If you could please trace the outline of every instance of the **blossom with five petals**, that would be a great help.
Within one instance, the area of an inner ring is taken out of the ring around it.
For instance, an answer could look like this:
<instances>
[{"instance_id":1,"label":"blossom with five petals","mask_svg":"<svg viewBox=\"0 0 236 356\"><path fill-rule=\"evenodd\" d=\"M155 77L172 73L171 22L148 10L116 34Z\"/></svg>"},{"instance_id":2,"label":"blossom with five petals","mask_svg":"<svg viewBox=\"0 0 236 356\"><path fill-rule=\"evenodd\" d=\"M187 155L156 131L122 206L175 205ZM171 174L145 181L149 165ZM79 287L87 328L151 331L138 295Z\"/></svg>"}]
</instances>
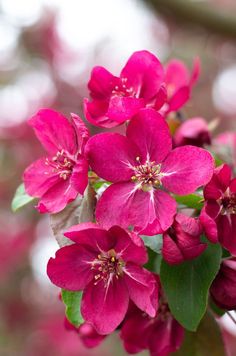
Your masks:
<instances>
[{"instance_id":1,"label":"blossom with five petals","mask_svg":"<svg viewBox=\"0 0 236 356\"><path fill-rule=\"evenodd\" d=\"M98 176L113 183L104 192L98 202L96 210L96 219L103 226L108 228L115 224L126 228L131 226L135 227L136 231L151 235L165 231L171 226L176 210L176 202L166 191L181 195L193 193L196 189L209 181L213 173L214 162L211 154L204 149L192 146L183 146L172 150L172 141L168 126L162 116L153 109L142 109L130 122L127 128L126 137L117 133L103 133L91 137L86 146L86 153L91 167Z\"/></svg>"},{"instance_id":2,"label":"blossom with five petals","mask_svg":"<svg viewBox=\"0 0 236 356\"><path fill-rule=\"evenodd\" d=\"M156 313L158 302L158 291L156 281L151 272L141 267L147 262L147 253L142 241L134 232L130 234L118 226L111 227L108 231L93 223L84 223L71 227L64 235L74 242L74 244L63 247L57 251L55 259L51 258L48 263L47 272L50 279L55 285L70 291L83 291L81 306L81 312L83 317L86 322L91 323L99 334L107 334L112 332L117 328L124 318L128 308L129 300L132 300L141 310L154 317Z\"/></svg>"},{"instance_id":3,"label":"blossom with five petals","mask_svg":"<svg viewBox=\"0 0 236 356\"><path fill-rule=\"evenodd\" d=\"M25 170L23 178L25 186L26 192L33 197L40 198L37 208L41 214L46 212L53 213L61 211L67 204L75 199L78 194L83 194L88 182L88 164L84 154L84 148L89 136L89 132L81 119L76 114L71 114L71 122L66 118L57 112L47 109L42 109L28 121L33 128L37 137L48 153L47 157L41 158L34 162Z\"/></svg>"}]
</instances>

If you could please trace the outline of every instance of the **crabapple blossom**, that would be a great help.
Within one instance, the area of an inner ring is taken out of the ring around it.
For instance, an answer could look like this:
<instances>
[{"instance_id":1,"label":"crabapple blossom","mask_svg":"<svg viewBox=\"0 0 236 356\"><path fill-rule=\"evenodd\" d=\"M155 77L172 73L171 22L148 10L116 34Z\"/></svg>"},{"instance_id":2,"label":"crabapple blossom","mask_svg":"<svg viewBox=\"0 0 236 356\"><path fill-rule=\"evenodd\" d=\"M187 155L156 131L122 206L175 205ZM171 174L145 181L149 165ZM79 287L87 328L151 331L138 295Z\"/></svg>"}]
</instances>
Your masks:
<instances>
[{"instance_id":1,"label":"crabapple blossom","mask_svg":"<svg viewBox=\"0 0 236 356\"><path fill-rule=\"evenodd\" d=\"M33 128L37 137L48 153L47 157L41 158L34 162L25 170L23 178L25 186L26 192L33 197L40 198L37 208L41 214L47 212L54 213L61 211L67 204L75 199L78 194L83 194L88 182L88 164L84 154L84 146L88 139L89 135L88 131L82 120L76 114L71 114L71 122L60 114L52 110L46 109L42 109L28 121Z\"/></svg>"},{"instance_id":2,"label":"crabapple blossom","mask_svg":"<svg viewBox=\"0 0 236 356\"><path fill-rule=\"evenodd\" d=\"M117 224L125 228L132 226L139 232L147 235L151 235L165 231L171 226L176 210L176 202L166 191L181 195L192 193L199 187L207 183L212 176L214 164L211 154L204 149L192 146L183 146L172 150L172 141L168 126L162 116L153 109L142 109L130 122L127 128L126 137L116 133L103 133L91 137L86 146L86 153L91 167L96 174L104 179L113 183L104 192L98 202L96 210L96 220L107 228Z\"/></svg>"},{"instance_id":3,"label":"crabapple blossom","mask_svg":"<svg viewBox=\"0 0 236 356\"><path fill-rule=\"evenodd\" d=\"M70 291L83 291L81 306L81 312L85 321L91 324L99 334L108 334L115 330L123 320L127 311L129 300L132 300L141 310L154 317L156 313L158 301L158 291L156 281L151 272L141 267L147 262L147 254L142 241L134 232L130 234L118 226L111 227L108 231L95 224L89 223L82 223L82 224L74 226L65 232L65 236L74 242L72 245L63 247L57 251L55 259L51 258L48 263L47 272L50 279L55 285Z\"/></svg>"}]
</instances>

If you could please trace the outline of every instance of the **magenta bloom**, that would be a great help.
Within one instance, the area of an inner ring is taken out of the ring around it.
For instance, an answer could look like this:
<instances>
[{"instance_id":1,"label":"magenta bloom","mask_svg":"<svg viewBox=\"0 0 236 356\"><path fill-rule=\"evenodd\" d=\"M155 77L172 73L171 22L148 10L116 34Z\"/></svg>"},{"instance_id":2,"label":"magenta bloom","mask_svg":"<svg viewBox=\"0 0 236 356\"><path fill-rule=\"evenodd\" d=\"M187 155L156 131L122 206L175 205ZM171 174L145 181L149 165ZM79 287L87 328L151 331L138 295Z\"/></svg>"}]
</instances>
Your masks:
<instances>
[{"instance_id":1,"label":"magenta bloom","mask_svg":"<svg viewBox=\"0 0 236 356\"><path fill-rule=\"evenodd\" d=\"M216 277L211 286L210 291L212 297L215 303L221 308L228 310L236 310L236 258L231 258L227 260L224 260L221 265L220 269Z\"/></svg>"},{"instance_id":2,"label":"magenta bloom","mask_svg":"<svg viewBox=\"0 0 236 356\"><path fill-rule=\"evenodd\" d=\"M187 260L190 260L200 255L206 248L207 244L201 242L200 238L202 231L202 227L200 224L199 220L179 213L175 217L174 223L163 235L163 244L162 253L164 260L170 264L178 264Z\"/></svg>"},{"instance_id":3,"label":"magenta bloom","mask_svg":"<svg viewBox=\"0 0 236 356\"><path fill-rule=\"evenodd\" d=\"M71 122L60 114L52 110L46 109L42 109L28 121L33 128L37 137L48 153L48 157L41 158L33 163L25 170L23 178L26 190L29 195L40 199L37 208L41 214L46 212L55 213L61 211L66 205L77 197L78 193L83 194L88 182L88 164L83 154L85 143L87 142L89 135L88 131L82 120L75 114L71 114Z\"/></svg>"},{"instance_id":4,"label":"magenta bloom","mask_svg":"<svg viewBox=\"0 0 236 356\"><path fill-rule=\"evenodd\" d=\"M176 210L176 202L165 190L182 195L192 193L200 186L207 183L211 178L213 171L213 158L208 152L200 148L189 146L178 147L171 152L172 141L167 123L158 112L152 109L142 109L130 122L127 129L127 137L114 133L104 133L93 136L86 145L86 152L92 169L101 177L106 180L114 183L105 190L98 202L96 210L97 221L107 228L113 225L119 225L126 228L133 225L136 230L147 235L165 231L171 226Z\"/></svg>"},{"instance_id":5,"label":"magenta bloom","mask_svg":"<svg viewBox=\"0 0 236 356\"><path fill-rule=\"evenodd\" d=\"M236 178L231 179L231 168L225 164L215 169L212 179L206 186L204 190L205 205L201 213L200 219L204 227L206 235L210 241L215 242L219 241L223 247L227 249L231 254L236 255Z\"/></svg>"},{"instance_id":6,"label":"magenta bloom","mask_svg":"<svg viewBox=\"0 0 236 356\"><path fill-rule=\"evenodd\" d=\"M75 244L61 248L57 251L55 259L51 258L48 263L47 273L52 282L56 285L67 290L76 291L83 290L83 294L81 306L81 312L85 321L91 323L99 334L108 334L115 330L124 318L127 311L129 300L132 300L141 310L154 317L157 309L158 297L157 284L152 274L141 266L147 262L147 256L145 248L140 238L133 233L130 235L124 230L117 226L113 226L110 230L107 231L97 225L90 223L86 223L71 227L64 235L72 240Z\"/></svg>"},{"instance_id":7,"label":"magenta bloom","mask_svg":"<svg viewBox=\"0 0 236 356\"><path fill-rule=\"evenodd\" d=\"M165 69L165 78L164 80L166 85L167 95L167 102L162 109L166 114L170 112L179 110L189 99L191 94L192 88L194 84L197 80L199 76L200 70L200 64L198 58L194 62L191 74L188 69L183 62L175 59L170 61L167 65Z\"/></svg>"},{"instance_id":8,"label":"magenta bloom","mask_svg":"<svg viewBox=\"0 0 236 356\"><path fill-rule=\"evenodd\" d=\"M142 108L153 103L156 98L159 91L157 107L161 107L165 99L161 85L164 78L164 71L162 65L154 55L147 51L137 51L131 56L125 66L122 70L119 77L114 76L103 67L95 67L92 72L88 86L92 100L90 103L87 99L84 102L85 117L94 125L104 127L114 127L130 119Z\"/></svg>"},{"instance_id":9,"label":"magenta bloom","mask_svg":"<svg viewBox=\"0 0 236 356\"><path fill-rule=\"evenodd\" d=\"M138 353L148 348L151 356L166 356L173 352L177 351L180 347L183 341L184 335L184 329L172 316L169 310L167 303L161 301L157 314L155 318L152 318L134 306L132 306L122 326L120 336L123 341L125 350L129 353L132 354Z\"/></svg>"},{"instance_id":10,"label":"magenta bloom","mask_svg":"<svg viewBox=\"0 0 236 356\"><path fill-rule=\"evenodd\" d=\"M196 118L192 118L185 121L180 126L175 133L174 138L174 142L175 146L192 145L200 147L203 147L205 144L210 145L211 143L211 139L210 134L207 123L203 118L197 117Z\"/></svg>"}]
</instances>

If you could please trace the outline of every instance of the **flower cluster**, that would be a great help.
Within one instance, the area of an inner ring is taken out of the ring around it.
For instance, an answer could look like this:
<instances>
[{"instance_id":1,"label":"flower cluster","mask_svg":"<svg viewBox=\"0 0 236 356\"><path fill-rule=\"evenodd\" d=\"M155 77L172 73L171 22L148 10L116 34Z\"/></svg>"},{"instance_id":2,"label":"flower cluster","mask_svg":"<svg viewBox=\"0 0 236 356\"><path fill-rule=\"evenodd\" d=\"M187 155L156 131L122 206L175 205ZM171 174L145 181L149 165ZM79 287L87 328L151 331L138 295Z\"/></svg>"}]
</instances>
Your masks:
<instances>
[{"instance_id":1,"label":"flower cluster","mask_svg":"<svg viewBox=\"0 0 236 356\"><path fill-rule=\"evenodd\" d=\"M135 353L148 349L152 355L164 356L179 349L184 339L184 329L196 330L201 318L192 326L195 316L181 314L181 308L194 304L194 296L189 291L196 287L185 283L199 283L197 267L204 269L209 262L204 278L208 281L198 291L205 304L197 303L196 308L204 308L196 315L204 315L208 295L221 309L235 309L236 272L235 261L236 247L236 179L232 178L232 169L227 163L215 168L214 158L207 148L211 143L211 133L207 123L203 118L197 117L182 121L179 111L190 98L192 89L199 75L199 61L195 60L191 73L182 62L173 59L164 67L155 56L147 51L139 51L132 55L117 77L102 67L94 67L88 85L91 99L84 99L84 113L87 120L95 126L112 130L91 136L83 120L73 113L69 119L54 111L47 109L40 110L29 122L47 152L47 156L36 161L25 170L23 179L26 192L31 196L39 199L37 208L40 213L62 214L69 203L80 197L80 209L88 194L87 185L97 194L92 222L74 215L72 226L63 230L66 242L48 262L47 273L52 283L75 296L81 296L77 312L81 313L80 320L77 324L67 315L66 327L76 332L88 347L95 347L109 334L118 329L126 352ZM183 277L180 284L175 284L172 276L179 271ZM177 127L170 127L173 114L178 122ZM226 258L220 268L222 248ZM171 292L176 293L176 302L171 299ZM120 124L119 134L114 128Z\"/></svg>"}]
</instances>

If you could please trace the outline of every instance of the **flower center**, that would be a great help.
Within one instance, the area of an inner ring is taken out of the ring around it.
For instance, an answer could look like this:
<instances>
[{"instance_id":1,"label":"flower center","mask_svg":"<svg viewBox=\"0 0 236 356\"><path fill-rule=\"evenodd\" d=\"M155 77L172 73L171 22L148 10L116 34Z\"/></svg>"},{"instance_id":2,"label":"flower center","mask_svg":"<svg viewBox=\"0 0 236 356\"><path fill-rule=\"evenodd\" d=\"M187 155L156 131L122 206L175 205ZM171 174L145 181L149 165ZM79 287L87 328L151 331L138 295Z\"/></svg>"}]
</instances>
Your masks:
<instances>
[{"instance_id":1,"label":"flower center","mask_svg":"<svg viewBox=\"0 0 236 356\"><path fill-rule=\"evenodd\" d=\"M126 97L135 97L136 95L136 94L133 87L127 85L127 78L121 78L120 81L120 83L114 87L113 91L112 89L112 94L114 95Z\"/></svg>"},{"instance_id":2,"label":"flower center","mask_svg":"<svg viewBox=\"0 0 236 356\"><path fill-rule=\"evenodd\" d=\"M140 164L134 167L133 166L134 174L131 178L132 181L135 182L140 185L140 189L143 189L144 191L152 189L153 187L156 188L160 187L162 174L161 173L161 165L155 163L157 162L153 161L146 160L145 164ZM136 157L136 161L140 163L140 157Z\"/></svg>"},{"instance_id":3,"label":"flower center","mask_svg":"<svg viewBox=\"0 0 236 356\"><path fill-rule=\"evenodd\" d=\"M236 214L236 194L234 193L229 194L231 195L225 196L221 199L220 203L222 207L221 212L222 215L229 213L230 214Z\"/></svg>"},{"instance_id":4,"label":"flower center","mask_svg":"<svg viewBox=\"0 0 236 356\"><path fill-rule=\"evenodd\" d=\"M60 150L62 151L58 151L56 155L50 159L46 158L45 163L48 166L52 167L54 173L58 173L60 178L61 178L65 180L71 175L74 163L68 158L64 152L64 150Z\"/></svg>"},{"instance_id":5,"label":"flower center","mask_svg":"<svg viewBox=\"0 0 236 356\"><path fill-rule=\"evenodd\" d=\"M109 284L113 277L119 278L123 273L123 268L125 264L124 261L118 258L117 257L115 250L112 249L107 252L104 252L98 255L96 259L94 260L92 264L92 268L95 272L94 277L94 281L95 279L94 285L96 285L101 281L103 280L104 284L104 288L105 287Z\"/></svg>"}]
</instances>

